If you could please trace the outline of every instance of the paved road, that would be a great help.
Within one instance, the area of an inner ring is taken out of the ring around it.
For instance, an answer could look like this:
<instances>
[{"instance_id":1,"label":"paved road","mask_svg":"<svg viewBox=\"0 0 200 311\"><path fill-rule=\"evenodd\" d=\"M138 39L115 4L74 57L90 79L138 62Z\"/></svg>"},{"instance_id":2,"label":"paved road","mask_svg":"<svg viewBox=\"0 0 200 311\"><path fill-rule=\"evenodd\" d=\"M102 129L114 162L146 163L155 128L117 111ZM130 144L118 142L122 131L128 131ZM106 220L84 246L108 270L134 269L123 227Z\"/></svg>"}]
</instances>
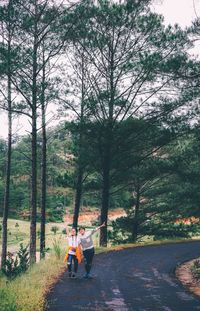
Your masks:
<instances>
[{"instance_id":1,"label":"paved road","mask_svg":"<svg viewBox=\"0 0 200 311\"><path fill-rule=\"evenodd\" d=\"M191 243L172 244L157 246L140 247L136 248L96 255L94 262L93 273L97 276L91 280L78 279L72 280L67 278L67 273L65 273L48 297L48 311L72 311L76 310L101 311L191 311L200 310L200 298L196 297L185 290L175 277L174 272L176 265L190 259L200 256L200 242L189 242ZM83 272L82 265L79 270L80 276Z\"/></svg>"}]
</instances>

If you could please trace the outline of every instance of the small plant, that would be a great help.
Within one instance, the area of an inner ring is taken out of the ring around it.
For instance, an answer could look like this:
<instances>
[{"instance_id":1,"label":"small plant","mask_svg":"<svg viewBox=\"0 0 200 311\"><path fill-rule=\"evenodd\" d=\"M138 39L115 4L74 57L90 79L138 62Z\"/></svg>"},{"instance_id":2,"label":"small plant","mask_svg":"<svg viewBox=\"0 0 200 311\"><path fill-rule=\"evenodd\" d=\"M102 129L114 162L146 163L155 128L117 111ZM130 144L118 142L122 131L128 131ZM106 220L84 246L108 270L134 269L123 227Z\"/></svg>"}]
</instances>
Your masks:
<instances>
[{"instance_id":1,"label":"small plant","mask_svg":"<svg viewBox=\"0 0 200 311\"><path fill-rule=\"evenodd\" d=\"M18 269L18 260L17 256L15 257L14 258L14 254L10 252L8 252L6 261L5 262L2 268L2 271L5 276L10 279L13 279L19 274Z\"/></svg>"},{"instance_id":2,"label":"small plant","mask_svg":"<svg viewBox=\"0 0 200 311\"><path fill-rule=\"evenodd\" d=\"M66 235L66 229L63 229L62 232L62 234Z\"/></svg>"},{"instance_id":3,"label":"small plant","mask_svg":"<svg viewBox=\"0 0 200 311\"><path fill-rule=\"evenodd\" d=\"M24 247L23 246L22 242L20 245L20 248L15 257L14 254L8 251L7 258L2 269L3 274L10 279L13 279L22 273L23 273L28 269L29 265L29 257L28 246Z\"/></svg>"},{"instance_id":4,"label":"small plant","mask_svg":"<svg viewBox=\"0 0 200 311\"><path fill-rule=\"evenodd\" d=\"M56 234L59 229L57 226L53 226L52 225L51 230L54 234L55 236Z\"/></svg>"},{"instance_id":5,"label":"small plant","mask_svg":"<svg viewBox=\"0 0 200 311\"><path fill-rule=\"evenodd\" d=\"M39 230L37 230L37 238L41 237L40 236L41 231Z\"/></svg>"},{"instance_id":6,"label":"small plant","mask_svg":"<svg viewBox=\"0 0 200 311\"><path fill-rule=\"evenodd\" d=\"M47 254L50 250L49 246L48 248L44 248L41 254L41 258L45 258L46 252Z\"/></svg>"},{"instance_id":7,"label":"small plant","mask_svg":"<svg viewBox=\"0 0 200 311\"><path fill-rule=\"evenodd\" d=\"M17 254L19 258L19 272L22 273L23 273L28 270L29 266L29 256L28 245L25 247L24 248L22 243L20 243L20 248Z\"/></svg>"},{"instance_id":8,"label":"small plant","mask_svg":"<svg viewBox=\"0 0 200 311\"><path fill-rule=\"evenodd\" d=\"M200 279L200 260L195 260L192 265L191 267L191 271L194 277L198 279Z\"/></svg>"},{"instance_id":9,"label":"small plant","mask_svg":"<svg viewBox=\"0 0 200 311\"><path fill-rule=\"evenodd\" d=\"M193 267L197 269L200 269L200 260L195 260L193 263Z\"/></svg>"},{"instance_id":10,"label":"small plant","mask_svg":"<svg viewBox=\"0 0 200 311\"><path fill-rule=\"evenodd\" d=\"M17 230L17 231L15 235L17 241L18 239L18 235L19 229L19 225L16 221L15 226L15 227Z\"/></svg>"},{"instance_id":11,"label":"small plant","mask_svg":"<svg viewBox=\"0 0 200 311\"><path fill-rule=\"evenodd\" d=\"M60 259L61 257L61 244L60 239L54 239L53 242L53 250L57 259Z\"/></svg>"}]
</instances>

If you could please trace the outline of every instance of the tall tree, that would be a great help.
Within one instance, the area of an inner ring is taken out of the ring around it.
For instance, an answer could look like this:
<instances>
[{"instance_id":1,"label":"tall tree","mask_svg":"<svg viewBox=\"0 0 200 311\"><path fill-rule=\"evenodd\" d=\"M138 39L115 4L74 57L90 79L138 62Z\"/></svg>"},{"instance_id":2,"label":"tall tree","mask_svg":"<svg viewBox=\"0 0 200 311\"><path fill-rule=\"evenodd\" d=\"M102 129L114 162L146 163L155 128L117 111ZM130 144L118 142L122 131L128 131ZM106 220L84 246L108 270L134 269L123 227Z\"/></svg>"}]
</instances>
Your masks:
<instances>
[{"instance_id":1,"label":"tall tree","mask_svg":"<svg viewBox=\"0 0 200 311\"><path fill-rule=\"evenodd\" d=\"M9 208L10 198L10 188L11 166L12 139L12 89L11 85L12 71L12 43L14 27L14 9L13 2L14 1L10 0L6 6L1 8L1 18L2 26L1 28L3 32L1 35L3 40L2 51L4 55L4 59L5 69L4 67L5 80L7 83L7 94L1 91L4 98L5 106L4 106L7 111L8 115L8 130L7 151L6 171L5 190L4 201L3 218L3 222L2 246L1 265L2 268L6 260L7 252L7 224Z\"/></svg>"},{"instance_id":2,"label":"tall tree","mask_svg":"<svg viewBox=\"0 0 200 311\"><path fill-rule=\"evenodd\" d=\"M45 96L45 92L47 73L45 77L45 68L49 61L61 50L60 42L51 41L54 36L53 31L54 26L59 27L58 18L60 15L62 10L62 6L53 1L48 0L44 1L35 0L26 2L26 4L20 2L21 8L21 12L20 29L18 35L21 44L20 47L21 58L19 60L18 69L16 75L12 80L16 90L22 99L19 108L28 113L31 120L31 204L30 213L31 217L30 232L30 257L33 264L36 260L36 228L37 206L37 180L38 182L37 170L38 164L37 159L38 149L37 142L39 109L42 104L42 117L43 121L42 125L44 141L43 139L44 162L46 157L45 150L45 119L44 115L46 107ZM44 216L45 210L43 205L42 215L42 239L41 246L43 251L44 243ZM43 183L43 203L44 205L45 200L46 187ZM46 169L43 161L43 182ZM45 57L44 56L43 43L46 42L45 46L46 50ZM52 43L47 50L47 41ZM49 77L50 80L50 73L48 73Z\"/></svg>"},{"instance_id":3,"label":"tall tree","mask_svg":"<svg viewBox=\"0 0 200 311\"><path fill-rule=\"evenodd\" d=\"M83 184L86 179L88 173L86 169L89 163L87 149L87 142L85 134L86 129L87 117L87 104L86 106L88 87L88 83L86 74L87 62L87 58L84 49L77 42L73 42L73 38L70 38L73 44L72 44L71 48L67 50L68 56L69 61L70 59L70 77L67 77L67 80L70 80L70 88L64 88L63 94L59 96L61 102L64 109L70 109L74 115L74 120L71 124L70 128L72 135L74 143L75 167L75 198L74 202L73 225L75 227L77 227L80 208L83 191Z\"/></svg>"},{"instance_id":4,"label":"tall tree","mask_svg":"<svg viewBox=\"0 0 200 311\"><path fill-rule=\"evenodd\" d=\"M180 93L177 87L177 72L181 71L181 65L186 63L187 57L184 53L187 43L186 35L180 28L163 27L163 17L150 12L150 0L126 1L118 3L107 1L99 1L97 6L93 5L93 1L85 3L79 9L79 26L82 30L76 32L79 43L84 42L79 39L79 35L85 38L83 47L91 65L86 77L91 85L88 104L91 114L91 120L96 120L101 126L102 130L100 144L101 156L102 194L101 221L107 223L108 216L110 193L112 183L113 137L116 124L130 117L147 119L152 122L175 109L178 104L174 101L170 105L166 102L160 100L163 93L168 94L176 93L177 97ZM101 228L101 245L107 245L107 228ZM84 5L88 6L84 12Z\"/></svg>"},{"instance_id":5,"label":"tall tree","mask_svg":"<svg viewBox=\"0 0 200 311\"><path fill-rule=\"evenodd\" d=\"M50 21L49 27L49 31L43 38L41 46L42 53L41 68L41 91L40 100L41 104L42 134L42 150L41 173L41 213L40 248L40 256L43 257L45 253L45 237L46 207L47 185L47 145L48 141L46 131L46 127L49 122L46 116L47 108L49 103L52 102L56 103L56 101L59 97L59 93L58 91L62 80L58 78L60 66L57 63L60 57L64 52L65 38L60 34L60 30L62 23L62 17L64 16L64 12L67 11L66 16L71 11L76 4L68 4L66 8L62 6L62 1L59 6L55 1L53 9L51 6L47 7L45 12L43 13L44 17L43 20L47 25ZM73 21L68 21L67 26L65 30L66 35L71 26L71 22ZM51 1L46 1L47 5L49 3L49 6Z\"/></svg>"},{"instance_id":6,"label":"tall tree","mask_svg":"<svg viewBox=\"0 0 200 311\"><path fill-rule=\"evenodd\" d=\"M41 218L40 239L40 258L43 258L45 255L45 234L46 214L46 203L47 185L46 181L47 177L47 145L46 124L46 114L45 93L45 89L46 89L45 85L46 71L45 73L46 66L43 66L42 75L41 96L41 103L42 123L42 151L41 172L41 184L42 188L41 193ZM45 55L44 46L43 49L43 65L45 62Z\"/></svg>"}]
</instances>

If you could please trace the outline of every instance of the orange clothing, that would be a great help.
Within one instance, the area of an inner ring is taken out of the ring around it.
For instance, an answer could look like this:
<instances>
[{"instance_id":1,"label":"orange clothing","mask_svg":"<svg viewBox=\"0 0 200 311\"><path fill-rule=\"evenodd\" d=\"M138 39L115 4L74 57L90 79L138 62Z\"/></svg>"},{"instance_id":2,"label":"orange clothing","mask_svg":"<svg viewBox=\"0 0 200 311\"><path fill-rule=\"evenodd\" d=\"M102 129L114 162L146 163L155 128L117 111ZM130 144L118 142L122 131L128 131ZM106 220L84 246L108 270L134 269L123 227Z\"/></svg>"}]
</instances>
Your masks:
<instances>
[{"instance_id":1,"label":"orange clothing","mask_svg":"<svg viewBox=\"0 0 200 311\"><path fill-rule=\"evenodd\" d=\"M79 265L81 262L81 250L79 245L78 247L76 247L75 255L78 260ZM73 250L74 248L70 246L69 246L68 250L64 258L64 262L65 264L67 260L69 255L68 252L69 250Z\"/></svg>"}]
</instances>

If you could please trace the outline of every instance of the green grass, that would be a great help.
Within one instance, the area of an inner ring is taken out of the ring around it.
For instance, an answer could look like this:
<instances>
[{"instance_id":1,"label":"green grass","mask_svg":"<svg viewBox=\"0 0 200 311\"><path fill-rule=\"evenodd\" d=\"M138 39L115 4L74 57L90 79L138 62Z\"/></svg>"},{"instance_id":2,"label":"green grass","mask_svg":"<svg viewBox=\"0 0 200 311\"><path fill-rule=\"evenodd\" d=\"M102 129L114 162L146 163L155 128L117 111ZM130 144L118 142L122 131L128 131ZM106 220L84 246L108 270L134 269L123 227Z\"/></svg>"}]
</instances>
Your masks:
<instances>
[{"instance_id":1,"label":"green grass","mask_svg":"<svg viewBox=\"0 0 200 311\"><path fill-rule=\"evenodd\" d=\"M19 248L21 242L24 246L29 244L30 221L10 219L8 221L8 251L12 252L16 252ZM53 246L55 238L60 240L60 245L62 249L66 249L67 247L67 243L66 234L62 233L63 229L65 229L65 224L63 223L47 223L46 226L46 248L53 249ZM94 234L94 242L95 246L99 246L99 233ZM54 225L55 226L59 228L56 234L54 234L51 230L51 229ZM37 249L39 252L39 236L37 236ZM40 229L40 225L38 222L37 227L37 233ZM2 244L2 238L0 235L0 244ZM18 223L19 227L16 227L16 223ZM2 221L1 217L0 219L0 223ZM92 227L88 227L91 228L92 230ZM1 253L1 248L0 251Z\"/></svg>"},{"instance_id":2,"label":"green grass","mask_svg":"<svg viewBox=\"0 0 200 311\"><path fill-rule=\"evenodd\" d=\"M45 297L47 292L60 275L64 270L63 260L58 260L55 256L51 256L48 260L42 260L40 263L35 265L26 273L12 281L8 282L2 275L0 278L0 299L0 311L40 311L44 310L46 304Z\"/></svg>"}]
</instances>

